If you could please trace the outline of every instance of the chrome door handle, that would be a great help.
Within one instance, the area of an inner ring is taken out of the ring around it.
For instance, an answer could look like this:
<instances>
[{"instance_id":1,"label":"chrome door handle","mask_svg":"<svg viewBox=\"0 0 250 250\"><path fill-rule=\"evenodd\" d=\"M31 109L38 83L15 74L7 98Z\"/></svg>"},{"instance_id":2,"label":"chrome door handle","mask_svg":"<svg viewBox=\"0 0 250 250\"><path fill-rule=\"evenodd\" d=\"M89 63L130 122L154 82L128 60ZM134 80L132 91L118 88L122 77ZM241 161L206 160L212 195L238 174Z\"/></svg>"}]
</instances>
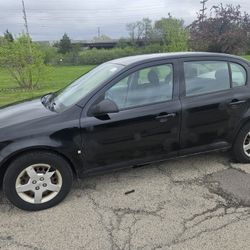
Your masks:
<instances>
[{"instance_id":1,"label":"chrome door handle","mask_svg":"<svg viewBox=\"0 0 250 250\"><path fill-rule=\"evenodd\" d=\"M241 104L246 103L246 100L232 100L229 104L230 106L237 105Z\"/></svg>"},{"instance_id":2,"label":"chrome door handle","mask_svg":"<svg viewBox=\"0 0 250 250\"><path fill-rule=\"evenodd\" d=\"M168 114L165 114L156 116L156 119L161 119L175 117L176 115L176 113L172 113Z\"/></svg>"}]
</instances>

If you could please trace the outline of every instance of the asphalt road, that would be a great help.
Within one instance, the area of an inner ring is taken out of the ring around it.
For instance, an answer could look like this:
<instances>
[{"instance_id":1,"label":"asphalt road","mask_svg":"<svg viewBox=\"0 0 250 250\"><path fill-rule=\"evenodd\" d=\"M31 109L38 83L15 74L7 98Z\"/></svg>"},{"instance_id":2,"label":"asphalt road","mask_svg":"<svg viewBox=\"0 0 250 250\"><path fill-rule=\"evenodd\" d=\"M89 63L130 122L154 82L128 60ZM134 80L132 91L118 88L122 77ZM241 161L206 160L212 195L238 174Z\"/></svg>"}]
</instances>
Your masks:
<instances>
[{"instance_id":1,"label":"asphalt road","mask_svg":"<svg viewBox=\"0 0 250 250\"><path fill-rule=\"evenodd\" d=\"M34 213L22 211L11 206L0 193L0 249L29 249L80 249L107 250L111 249L134 250L169 249L174 250L187 249L207 250L225 249L239 250L250 249L250 165L233 164L227 154L209 154L169 161L140 168L126 170L121 172L86 178L75 183L72 191L63 203L58 206L48 210Z\"/></svg>"}]
</instances>

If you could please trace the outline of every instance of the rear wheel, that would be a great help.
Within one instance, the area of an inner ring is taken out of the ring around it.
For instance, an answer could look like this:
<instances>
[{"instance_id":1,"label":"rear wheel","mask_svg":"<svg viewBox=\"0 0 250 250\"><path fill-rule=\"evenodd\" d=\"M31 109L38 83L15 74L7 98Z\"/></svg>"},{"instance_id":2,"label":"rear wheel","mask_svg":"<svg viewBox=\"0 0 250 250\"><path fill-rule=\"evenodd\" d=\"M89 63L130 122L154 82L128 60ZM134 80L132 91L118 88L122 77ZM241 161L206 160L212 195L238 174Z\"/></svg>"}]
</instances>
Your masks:
<instances>
[{"instance_id":1,"label":"rear wheel","mask_svg":"<svg viewBox=\"0 0 250 250\"><path fill-rule=\"evenodd\" d=\"M242 128L238 134L234 144L233 147L233 152L235 157L238 162L246 163L250 163L250 122L243 127Z\"/></svg>"},{"instance_id":2,"label":"rear wheel","mask_svg":"<svg viewBox=\"0 0 250 250\"><path fill-rule=\"evenodd\" d=\"M15 159L8 168L5 174L3 182L3 189L6 196L13 204L21 209L33 211L46 209L56 205L63 200L70 190L72 184L73 176L71 168L67 161L58 155L47 152L36 152L25 154Z\"/></svg>"}]
</instances>

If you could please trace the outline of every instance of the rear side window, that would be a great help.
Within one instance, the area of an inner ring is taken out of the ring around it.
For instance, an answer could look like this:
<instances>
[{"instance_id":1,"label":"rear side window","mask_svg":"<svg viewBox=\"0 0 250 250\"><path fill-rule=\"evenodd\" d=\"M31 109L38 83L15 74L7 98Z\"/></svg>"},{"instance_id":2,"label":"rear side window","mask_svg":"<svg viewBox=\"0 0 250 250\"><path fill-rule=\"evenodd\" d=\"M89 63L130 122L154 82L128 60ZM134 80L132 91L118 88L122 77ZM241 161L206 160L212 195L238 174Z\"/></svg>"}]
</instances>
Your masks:
<instances>
[{"instance_id":1,"label":"rear side window","mask_svg":"<svg viewBox=\"0 0 250 250\"><path fill-rule=\"evenodd\" d=\"M209 93L213 92L217 92L217 91L230 89L230 76L228 64L227 62L215 61L195 61L191 62L184 62L185 79L186 91L186 96L192 96L196 95Z\"/></svg>"},{"instance_id":2,"label":"rear side window","mask_svg":"<svg viewBox=\"0 0 250 250\"><path fill-rule=\"evenodd\" d=\"M231 70L232 74L232 85L233 87L237 87L246 85L247 78L247 74L245 68L238 64L234 63L230 63Z\"/></svg>"}]
</instances>

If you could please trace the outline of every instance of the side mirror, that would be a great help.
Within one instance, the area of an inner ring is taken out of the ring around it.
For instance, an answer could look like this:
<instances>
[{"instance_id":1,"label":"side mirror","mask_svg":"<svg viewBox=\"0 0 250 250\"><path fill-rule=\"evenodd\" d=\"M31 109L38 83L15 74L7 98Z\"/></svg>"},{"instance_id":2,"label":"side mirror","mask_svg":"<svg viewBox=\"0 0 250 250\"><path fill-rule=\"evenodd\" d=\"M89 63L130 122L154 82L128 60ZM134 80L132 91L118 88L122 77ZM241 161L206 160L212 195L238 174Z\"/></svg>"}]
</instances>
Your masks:
<instances>
[{"instance_id":1,"label":"side mirror","mask_svg":"<svg viewBox=\"0 0 250 250\"><path fill-rule=\"evenodd\" d=\"M99 103L93 106L92 107L90 110L90 114L94 116L100 116L107 115L109 113L118 113L119 111L119 109L115 102L112 101L108 99L104 99Z\"/></svg>"}]
</instances>

